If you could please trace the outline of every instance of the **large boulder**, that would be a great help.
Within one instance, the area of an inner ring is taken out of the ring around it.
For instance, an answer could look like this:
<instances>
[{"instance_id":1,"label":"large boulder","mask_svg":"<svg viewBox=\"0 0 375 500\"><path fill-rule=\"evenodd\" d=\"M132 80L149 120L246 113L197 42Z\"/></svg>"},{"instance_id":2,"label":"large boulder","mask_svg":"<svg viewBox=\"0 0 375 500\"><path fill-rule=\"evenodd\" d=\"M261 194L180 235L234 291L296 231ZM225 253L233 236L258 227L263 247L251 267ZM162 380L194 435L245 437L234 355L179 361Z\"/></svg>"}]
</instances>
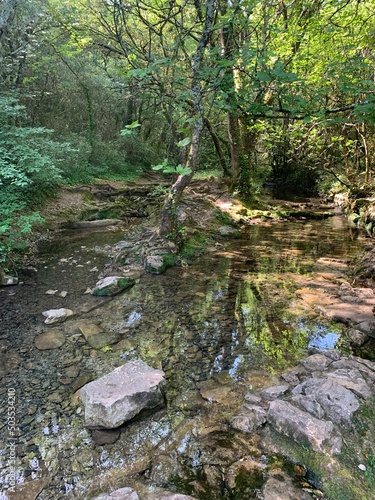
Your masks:
<instances>
[{"instance_id":1,"label":"large boulder","mask_svg":"<svg viewBox=\"0 0 375 500\"><path fill-rule=\"evenodd\" d=\"M113 296L134 285L135 281L132 277L110 276L100 280L96 283L95 288L91 291L92 295L101 297L104 296Z\"/></svg>"},{"instance_id":2,"label":"large boulder","mask_svg":"<svg viewBox=\"0 0 375 500\"><path fill-rule=\"evenodd\" d=\"M127 363L100 378L85 385L81 390L81 397L85 410L85 426L92 428L105 428L109 429L118 427L138 414L145 409L153 409L164 403L164 391L165 383L164 372L150 367L138 359Z\"/></svg>"}]
</instances>

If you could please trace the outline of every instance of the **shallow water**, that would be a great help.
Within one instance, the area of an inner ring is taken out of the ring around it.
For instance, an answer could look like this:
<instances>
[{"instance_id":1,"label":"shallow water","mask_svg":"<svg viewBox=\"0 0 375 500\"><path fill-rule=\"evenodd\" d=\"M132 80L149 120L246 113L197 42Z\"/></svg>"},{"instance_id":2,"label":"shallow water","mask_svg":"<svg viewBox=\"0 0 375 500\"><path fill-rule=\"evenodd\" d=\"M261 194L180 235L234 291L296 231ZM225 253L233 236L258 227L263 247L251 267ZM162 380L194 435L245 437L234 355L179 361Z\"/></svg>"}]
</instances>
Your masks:
<instances>
[{"instance_id":1,"label":"shallow water","mask_svg":"<svg viewBox=\"0 0 375 500\"><path fill-rule=\"evenodd\" d=\"M314 264L321 257L351 259L361 251L365 238L349 231L344 217L336 216L326 220L271 223L267 226L250 226L241 238L214 247L188 267L170 268L163 276L145 275L132 289L81 316L118 335L120 344L96 351L91 348L79 332L76 317L57 327L66 335L66 343L59 349L40 351L34 347L35 336L50 328L43 323L42 310L63 307L80 310L96 300L83 292L95 284L102 269L110 260L110 246L125 237L117 232L64 231L57 239L41 248L39 265L20 276L24 285L1 289L0 296L2 302L1 337L2 411L7 412L9 388L16 389L16 432L17 482L49 475L48 485L38 499L91 498L91 493L131 484L174 486L199 498L255 498L259 480L230 489L227 480L219 477L234 461L250 455L265 467L275 458L263 456L256 437L238 436L227 424L242 404L245 393L269 385L279 371L293 365L309 347L326 348L342 348L340 328L293 313L294 277L311 272ZM128 425L122 431L120 439L113 445L97 446L84 426L81 409L74 401L75 382L92 380L129 360L137 358L165 371L167 378L166 409ZM5 493L9 485L9 441L0 450L0 485ZM9 438L4 420L1 433ZM45 295L46 290L58 290L55 295ZM68 291L66 298L59 295L61 291Z\"/></svg>"}]
</instances>

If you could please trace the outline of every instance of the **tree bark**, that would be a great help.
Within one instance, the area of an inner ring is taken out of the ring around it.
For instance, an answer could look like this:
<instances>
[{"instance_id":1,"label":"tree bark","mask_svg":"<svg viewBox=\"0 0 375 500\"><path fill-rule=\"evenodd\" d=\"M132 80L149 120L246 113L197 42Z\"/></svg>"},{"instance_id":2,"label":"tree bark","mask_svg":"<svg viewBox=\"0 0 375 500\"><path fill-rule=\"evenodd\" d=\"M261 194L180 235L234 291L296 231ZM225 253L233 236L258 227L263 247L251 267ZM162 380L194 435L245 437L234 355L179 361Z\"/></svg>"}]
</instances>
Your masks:
<instances>
[{"instance_id":1,"label":"tree bark","mask_svg":"<svg viewBox=\"0 0 375 500\"><path fill-rule=\"evenodd\" d=\"M190 173L185 175L179 175L176 181L172 186L163 208L159 231L161 236L169 235L174 239L178 241L178 208L181 197L184 190L189 184L196 170L199 148L204 126L204 112L202 102L202 89L200 77L200 72L206 47L210 39L215 12L215 0L206 0L206 14L204 26L192 62L192 84L191 88L192 92L193 109L195 120L188 157L185 166L190 169Z\"/></svg>"}]
</instances>

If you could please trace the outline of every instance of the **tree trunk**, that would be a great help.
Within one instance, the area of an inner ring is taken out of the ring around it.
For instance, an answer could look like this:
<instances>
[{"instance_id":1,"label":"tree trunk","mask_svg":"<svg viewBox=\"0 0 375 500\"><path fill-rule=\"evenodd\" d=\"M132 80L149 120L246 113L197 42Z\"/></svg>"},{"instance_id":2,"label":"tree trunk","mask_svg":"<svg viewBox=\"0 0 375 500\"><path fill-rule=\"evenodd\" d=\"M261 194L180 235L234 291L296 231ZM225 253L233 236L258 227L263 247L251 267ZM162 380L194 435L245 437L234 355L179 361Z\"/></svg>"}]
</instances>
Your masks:
<instances>
[{"instance_id":1,"label":"tree trunk","mask_svg":"<svg viewBox=\"0 0 375 500\"><path fill-rule=\"evenodd\" d=\"M186 167L190 169L190 173L186 175L180 175L172 186L163 208L159 231L161 236L170 235L173 239L178 240L178 208L181 197L184 190L189 184L196 169L199 149L204 126L204 112L202 102L202 90L200 76L200 72L206 47L209 41L215 13L215 0L206 0L206 15L204 27L195 53L192 62L192 92L193 108L195 120L189 152L186 163Z\"/></svg>"}]
</instances>

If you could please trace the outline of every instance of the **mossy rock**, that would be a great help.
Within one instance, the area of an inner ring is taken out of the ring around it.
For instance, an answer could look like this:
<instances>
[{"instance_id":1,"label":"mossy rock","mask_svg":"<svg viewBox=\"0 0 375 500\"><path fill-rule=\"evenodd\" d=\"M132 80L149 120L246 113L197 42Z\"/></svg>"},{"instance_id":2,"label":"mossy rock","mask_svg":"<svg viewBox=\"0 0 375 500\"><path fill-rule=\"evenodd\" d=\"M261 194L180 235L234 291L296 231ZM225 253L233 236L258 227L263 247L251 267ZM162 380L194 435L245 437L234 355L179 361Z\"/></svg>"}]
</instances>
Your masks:
<instances>
[{"instance_id":1,"label":"mossy rock","mask_svg":"<svg viewBox=\"0 0 375 500\"><path fill-rule=\"evenodd\" d=\"M358 222L360 219L360 218L359 214L355 213L351 213L348 217L348 222L351 227L356 227Z\"/></svg>"},{"instance_id":2,"label":"mossy rock","mask_svg":"<svg viewBox=\"0 0 375 500\"><path fill-rule=\"evenodd\" d=\"M92 291L92 295L100 297L107 296L112 296L116 295L121 292L134 285L135 281L133 278L129 277L109 276L98 281L95 287Z\"/></svg>"},{"instance_id":3,"label":"mossy rock","mask_svg":"<svg viewBox=\"0 0 375 500\"><path fill-rule=\"evenodd\" d=\"M145 262L145 268L147 272L154 274L160 274L164 273L167 268L175 265L177 261L177 256L172 253L165 253L167 254L155 255L150 255L146 257Z\"/></svg>"}]
</instances>

